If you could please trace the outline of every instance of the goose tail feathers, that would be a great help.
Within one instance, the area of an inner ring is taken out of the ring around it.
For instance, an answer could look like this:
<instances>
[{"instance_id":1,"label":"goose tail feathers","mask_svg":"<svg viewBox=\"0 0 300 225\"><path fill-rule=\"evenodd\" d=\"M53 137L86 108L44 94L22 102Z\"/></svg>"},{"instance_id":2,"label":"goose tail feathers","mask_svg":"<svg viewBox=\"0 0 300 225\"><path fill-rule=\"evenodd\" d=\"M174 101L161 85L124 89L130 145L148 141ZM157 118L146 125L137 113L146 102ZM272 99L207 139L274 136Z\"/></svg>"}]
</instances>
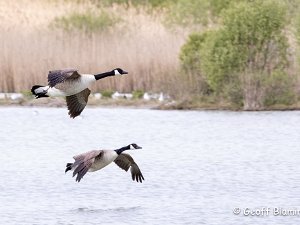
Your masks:
<instances>
[{"instance_id":1,"label":"goose tail feathers","mask_svg":"<svg viewBox=\"0 0 300 225\"><path fill-rule=\"evenodd\" d=\"M67 163L66 166L65 173L69 171L70 170L72 170L73 163Z\"/></svg>"},{"instance_id":2,"label":"goose tail feathers","mask_svg":"<svg viewBox=\"0 0 300 225\"><path fill-rule=\"evenodd\" d=\"M38 85L34 85L31 89L32 94L35 95L35 98L48 97L50 97L47 94L48 87L46 86Z\"/></svg>"}]
</instances>

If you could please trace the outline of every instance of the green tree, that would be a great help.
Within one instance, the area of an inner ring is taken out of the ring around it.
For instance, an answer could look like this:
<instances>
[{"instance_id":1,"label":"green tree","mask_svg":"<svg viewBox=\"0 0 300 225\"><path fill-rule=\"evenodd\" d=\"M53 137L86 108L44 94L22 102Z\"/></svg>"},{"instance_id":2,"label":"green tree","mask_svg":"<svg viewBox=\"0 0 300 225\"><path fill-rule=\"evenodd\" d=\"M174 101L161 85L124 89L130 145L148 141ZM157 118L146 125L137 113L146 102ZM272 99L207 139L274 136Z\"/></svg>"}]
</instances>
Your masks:
<instances>
[{"instance_id":1,"label":"green tree","mask_svg":"<svg viewBox=\"0 0 300 225\"><path fill-rule=\"evenodd\" d=\"M287 53L288 45L287 39L284 33L284 29L286 25L286 8L284 4L277 0L255 1L247 1L232 5L222 13L222 27L208 35L201 35L191 45L195 45L199 40L202 43L198 50L189 51L190 56L180 57L184 67L188 67L189 62L191 68L199 73L199 70L205 76L208 83L215 92L235 103L243 103L245 109L256 109L262 107L264 103L264 99L267 98L269 89L265 86L273 82L265 82L272 77L279 80L278 76L272 76L273 73L280 71L280 75L284 80L289 78L285 72L288 67ZM274 81L278 88L287 88L287 83L280 87L279 83ZM193 61L187 61L186 58L194 58ZM189 48L185 46L182 51ZM198 56L198 60L194 59Z\"/></svg>"},{"instance_id":2,"label":"green tree","mask_svg":"<svg viewBox=\"0 0 300 225\"><path fill-rule=\"evenodd\" d=\"M180 59L182 67L182 73L186 75L184 79L188 82L191 89L189 93L196 94L192 92L196 92L199 94L207 94L211 91L204 75L202 71L202 58L201 54L204 46L205 41L210 34L210 31L202 34L194 33L190 35L188 40L186 44L182 46L180 54Z\"/></svg>"}]
</instances>

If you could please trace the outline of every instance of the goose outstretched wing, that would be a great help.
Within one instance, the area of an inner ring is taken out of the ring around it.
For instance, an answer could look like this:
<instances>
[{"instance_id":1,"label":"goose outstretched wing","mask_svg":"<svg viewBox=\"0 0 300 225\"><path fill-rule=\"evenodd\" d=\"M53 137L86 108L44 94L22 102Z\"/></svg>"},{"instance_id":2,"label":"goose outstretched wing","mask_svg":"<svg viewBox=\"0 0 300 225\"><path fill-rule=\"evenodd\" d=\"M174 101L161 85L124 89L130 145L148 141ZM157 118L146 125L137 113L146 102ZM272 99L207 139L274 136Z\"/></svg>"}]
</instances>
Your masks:
<instances>
[{"instance_id":1,"label":"goose outstretched wing","mask_svg":"<svg viewBox=\"0 0 300 225\"><path fill-rule=\"evenodd\" d=\"M50 87L54 87L56 84L65 82L66 80L70 79L77 79L81 76L80 75L76 69L65 69L63 70L57 70L49 71L48 78L48 84Z\"/></svg>"},{"instance_id":2,"label":"goose outstretched wing","mask_svg":"<svg viewBox=\"0 0 300 225\"><path fill-rule=\"evenodd\" d=\"M74 95L68 96L66 96L67 107L68 107L70 117L73 118L74 118L81 114L87 104L89 95L90 95L91 91L87 88L82 91Z\"/></svg>"},{"instance_id":3,"label":"goose outstretched wing","mask_svg":"<svg viewBox=\"0 0 300 225\"><path fill-rule=\"evenodd\" d=\"M76 174L77 175L76 179L79 183L82 178L88 171L94 162L96 158L98 158L102 157L103 153L103 151L99 150L94 150L72 157L76 160L75 161L71 167L76 169L73 172L73 178Z\"/></svg>"},{"instance_id":4,"label":"goose outstretched wing","mask_svg":"<svg viewBox=\"0 0 300 225\"><path fill-rule=\"evenodd\" d=\"M130 167L131 167L131 170L132 180L136 180L137 182L141 182L141 184L143 179L144 181L144 178L138 166L130 155L125 153L121 153L114 161L119 167L127 172Z\"/></svg>"}]
</instances>

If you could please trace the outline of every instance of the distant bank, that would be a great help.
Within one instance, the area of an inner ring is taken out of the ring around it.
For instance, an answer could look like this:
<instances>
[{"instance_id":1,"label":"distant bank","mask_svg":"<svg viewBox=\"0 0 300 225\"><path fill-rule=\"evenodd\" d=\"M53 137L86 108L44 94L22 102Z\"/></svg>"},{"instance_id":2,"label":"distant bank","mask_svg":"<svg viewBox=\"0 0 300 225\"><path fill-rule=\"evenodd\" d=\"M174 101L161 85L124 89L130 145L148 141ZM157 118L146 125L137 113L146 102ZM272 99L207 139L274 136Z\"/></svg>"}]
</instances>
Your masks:
<instances>
[{"instance_id":1,"label":"distant bank","mask_svg":"<svg viewBox=\"0 0 300 225\"><path fill-rule=\"evenodd\" d=\"M254 110L245 110L239 106L233 105L227 102L219 102L197 99L192 99L174 100L169 96L162 93L145 93L137 97L130 93L123 93L115 92L109 95L99 93L91 94L88 104L88 106L97 107L119 107L142 108L165 110L220 110L243 111L274 111L278 110L282 111L289 110L300 110L300 101L292 105L274 105ZM27 106L50 107L64 107L66 104L64 98L44 98L36 99L27 93L26 94L20 93L0 93L0 106Z\"/></svg>"}]
</instances>

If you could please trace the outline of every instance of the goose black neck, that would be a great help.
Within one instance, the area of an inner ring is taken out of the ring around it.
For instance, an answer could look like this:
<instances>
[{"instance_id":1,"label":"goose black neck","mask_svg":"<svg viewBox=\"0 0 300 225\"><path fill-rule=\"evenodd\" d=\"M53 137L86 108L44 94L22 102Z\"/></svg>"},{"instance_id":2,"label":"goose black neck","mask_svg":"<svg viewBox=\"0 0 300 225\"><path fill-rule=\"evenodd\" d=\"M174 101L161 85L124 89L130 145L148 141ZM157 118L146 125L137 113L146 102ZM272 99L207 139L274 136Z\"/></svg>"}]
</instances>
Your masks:
<instances>
[{"instance_id":1,"label":"goose black neck","mask_svg":"<svg viewBox=\"0 0 300 225\"><path fill-rule=\"evenodd\" d=\"M96 80L97 80L110 76L114 76L114 74L115 76L114 71L109 71L111 72L106 72L94 75Z\"/></svg>"},{"instance_id":2,"label":"goose black neck","mask_svg":"<svg viewBox=\"0 0 300 225\"><path fill-rule=\"evenodd\" d=\"M130 147L128 146L126 146L119 149L116 149L115 152L119 155L124 151L130 149Z\"/></svg>"}]
</instances>

